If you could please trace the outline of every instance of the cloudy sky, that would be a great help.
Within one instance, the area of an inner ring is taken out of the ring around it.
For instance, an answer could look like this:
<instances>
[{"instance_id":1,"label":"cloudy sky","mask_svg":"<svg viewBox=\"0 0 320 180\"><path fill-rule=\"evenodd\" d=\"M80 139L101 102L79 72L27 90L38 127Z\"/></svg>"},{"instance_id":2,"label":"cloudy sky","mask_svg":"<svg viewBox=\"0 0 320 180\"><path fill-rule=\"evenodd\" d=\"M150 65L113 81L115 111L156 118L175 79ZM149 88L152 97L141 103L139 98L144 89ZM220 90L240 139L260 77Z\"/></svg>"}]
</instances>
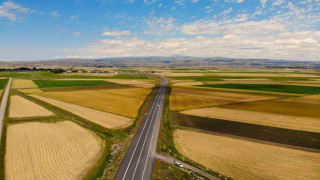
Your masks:
<instances>
[{"instance_id":1,"label":"cloudy sky","mask_svg":"<svg viewBox=\"0 0 320 180\"><path fill-rule=\"evenodd\" d=\"M175 56L179 55L203 57L226 57L279 59L320 61L320 0L62 0L0 0L0 60L40 60L66 58L90 58L140 56Z\"/></svg>"}]
</instances>

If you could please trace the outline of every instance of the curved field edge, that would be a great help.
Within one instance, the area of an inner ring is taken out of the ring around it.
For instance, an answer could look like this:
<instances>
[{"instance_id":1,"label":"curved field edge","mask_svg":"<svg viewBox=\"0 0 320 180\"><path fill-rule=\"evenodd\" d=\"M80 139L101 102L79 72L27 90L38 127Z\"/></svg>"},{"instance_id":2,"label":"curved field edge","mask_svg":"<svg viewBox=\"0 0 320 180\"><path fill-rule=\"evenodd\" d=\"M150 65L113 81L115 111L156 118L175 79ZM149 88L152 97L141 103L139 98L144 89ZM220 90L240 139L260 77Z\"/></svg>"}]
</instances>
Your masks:
<instances>
[{"instance_id":1,"label":"curved field edge","mask_svg":"<svg viewBox=\"0 0 320 180\"><path fill-rule=\"evenodd\" d=\"M171 156L182 161L198 168L212 175L220 178L219 175L224 178L225 176L221 175L219 172L215 172L201 165L182 155L176 148L174 144L174 140L173 135L174 128L171 123L169 105L169 97L171 93L172 88L168 86L166 96L164 112L163 117L161 123L158 142L157 149L157 153Z\"/></svg>"}]
</instances>

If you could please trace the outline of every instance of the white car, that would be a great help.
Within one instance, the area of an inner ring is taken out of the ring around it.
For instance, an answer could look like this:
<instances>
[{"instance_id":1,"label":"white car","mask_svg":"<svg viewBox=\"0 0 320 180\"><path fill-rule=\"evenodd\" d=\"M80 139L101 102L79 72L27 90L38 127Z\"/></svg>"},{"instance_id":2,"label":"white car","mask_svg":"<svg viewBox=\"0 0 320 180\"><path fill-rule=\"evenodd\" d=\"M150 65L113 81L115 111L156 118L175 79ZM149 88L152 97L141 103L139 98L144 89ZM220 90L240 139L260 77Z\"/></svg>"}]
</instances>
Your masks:
<instances>
[{"instance_id":1,"label":"white car","mask_svg":"<svg viewBox=\"0 0 320 180\"><path fill-rule=\"evenodd\" d=\"M177 161L174 160L174 165L175 165L180 168L184 167L183 166L182 164Z\"/></svg>"}]
</instances>

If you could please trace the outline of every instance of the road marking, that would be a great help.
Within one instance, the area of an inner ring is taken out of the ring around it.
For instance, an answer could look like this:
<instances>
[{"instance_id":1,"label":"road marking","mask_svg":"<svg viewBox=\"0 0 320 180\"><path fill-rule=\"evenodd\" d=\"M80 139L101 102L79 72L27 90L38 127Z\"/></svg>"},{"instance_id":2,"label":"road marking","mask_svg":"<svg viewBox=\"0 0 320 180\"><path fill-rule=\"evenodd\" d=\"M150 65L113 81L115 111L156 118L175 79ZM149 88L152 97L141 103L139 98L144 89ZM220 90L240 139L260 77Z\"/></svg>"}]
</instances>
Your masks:
<instances>
[{"instance_id":1,"label":"road marking","mask_svg":"<svg viewBox=\"0 0 320 180\"><path fill-rule=\"evenodd\" d=\"M144 167L143 170L142 178L144 178L145 168L149 157L150 149L152 145L153 135L154 137L154 131L156 130L154 130L157 125L158 118L159 116L159 112L161 112L163 111L160 111L161 107L159 107L159 109L156 119L155 125L154 126L152 135L149 148L148 151L146 160L143 166ZM164 95L165 95L164 93L162 96L161 98L164 99L162 98L166 96L163 96ZM160 105L163 105L163 101L162 104Z\"/></svg>"},{"instance_id":2,"label":"road marking","mask_svg":"<svg viewBox=\"0 0 320 180\"><path fill-rule=\"evenodd\" d=\"M137 148L139 144L141 137L143 134L142 132L144 131L146 125L149 119L150 115L148 115L146 122L146 123L145 123L140 135L135 148L133 153L131 157L128 165L125 172L123 178L122 178L123 180L126 176L128 169L130 166L133 156L134 155ZM159 98L159 94L161 94L162 88L161 90L161 86L159 90L159 91L156 96L156 101L155 102L159 101L157 99L159 99L158 96ZM157 103L153 103L150 112L152 112L152 109L156 106L153 106Z\"/></svg>"}]
</instances>

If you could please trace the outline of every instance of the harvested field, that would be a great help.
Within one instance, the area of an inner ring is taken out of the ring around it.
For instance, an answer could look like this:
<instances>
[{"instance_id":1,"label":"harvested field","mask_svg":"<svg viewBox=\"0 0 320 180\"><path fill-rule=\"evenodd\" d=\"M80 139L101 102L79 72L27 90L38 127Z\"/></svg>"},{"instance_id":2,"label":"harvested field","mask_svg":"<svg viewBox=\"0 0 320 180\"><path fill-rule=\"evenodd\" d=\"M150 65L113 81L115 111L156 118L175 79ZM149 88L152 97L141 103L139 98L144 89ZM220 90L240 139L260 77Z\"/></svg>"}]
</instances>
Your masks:
<instances>
[{"instance_id":1,"label":"harvested field","mask_svg":"<svg viewBox=\"0 0 320 180\"><path fill-rule=\"evenodd\" d=\"M35 95L30 95L40 100L58 107L70 112L81 117L106 128L112 129L116 129L126 127L132 124L132 120L130 118L113 114L93 109L73 104L48 98Z\"/></svg>"},{"instance_id":2,"label":"harvested field","mask_svg":"<svg viewBox=\"0 0 320 180\"><path fill-rule=\"evenodd\" d=\"M202 85L200 86L207 87L220 88L233 89L250 90L259 91L263 91L276 92L285 93L304 94L320 94L320 87L306 86L287 85L273 84L211 84L209 85Z\"/></svg>"},{"instance_id":3,"label":"harvested field","mask_svg":"<svg viewBox=\"0 0 320 180\"><path fill-rule=\"evenodd\" d=\"M216 76L233 76L244 77L242 76L249 77L319 77L319 76L311 74L301 74L285 73L215 73Z\"/></svg>"},{"instance_id":4,"label":"harvested field","mask_svg":"<svg viewBox=\"0 0 320 180\"><path fill-rule=\"evenodd\" d=\"M44 92L42 90L38 88L33 88L35 89L20 89L19 91L26 94L35 93L39 93Z\"/></svg>"},{"instance_id":5,"label":"harvested field","mask_svg":"<svg viewBox=\"0 0 320 180\"><path fill-rule=\"evenodd\" d=\"M256 179L289 179L320 179L320 153L309 152L259 143L209 134L184 130L174 130L174 139L175 145L179 152L190 159L215 171L239 180Z\"/></svg>"},{"instance_id":6,"label":"harvested field","mask_svg":"<svg viewBox=\"0 0 320 180\"><path fill-rule=\"evenodd\" d=\"M153 88L155 85L153 81L143 80L137 80L131 79L133 80L127 79L111 79L107 80L107 81L119 84L128 85L137 87L146 88Z\"/></svg>"},{"instance_id":7,"label":"harvested field","mask_svg":"<svg viewBox=\"0 0 320 180\"><path fill-rule=\"evenodd\" d=\"M169 72L167 73L155 73L155 74L163 76L172 77L178 77L193 76L204 76L204 74L202 73L175 73Z\"/></svg>"},{"instance_id":8,"label":"harvested field","mask_svg":"<svg viewBox=\"0 0 320 180\"><path fill-rule=\"evenodd\" d=\"M242 110L250 111L263 112L280 114L296 116L309 117L320 118L320 108L319 104L315 103L311 103L295 101L283 99L284 100L274 100L259 102L252 102L237 104L233 104L222 106L225 108L235 109Z\"/></svg>"},{"instance_id":9,"label":"harvested field","mask_svg":"<svg viewBox=\"0 0 320 180\"><path fill-rule=\"evenodd\" d=\"M196 97L207 98L217 99L229 101L244 102L254 101L271 99L277 98L273 96L262 95L258 95L241 93L221 92L217 91L213 91L207 90L209 91L203 90L194 89L188 88L173 88L171 92L171 94L178 95L192 96Z\"/></svg>"},{"instance_id":10,"label":"harvested field","mask_svg":"<svg viewBox=\"0 0 320 180\"><path fill-rule=\"evenodd\" d=\"M151 91L151 89L141 88L124 88L122 89L116 89L94 90L68 91L62 92L53 91L51 92L37 93L38 95L58 100L79 105L99 110L116 114L133 118L137 116L139 109L146 97Z\"/></svg>"},{"instance_id":11,"label":"harvested field","mask_svg":"<svg viewBox=\"0 0 320 180\"><path fill-rule=\"evenodd\" d=\"M64 80L34 80L34 81L40 88L55 87L62 87L79 86L91 86L106 85L115 84L110 82L99 80L101 81L90 81L76 80L72 81Z\"/></svg>"},{"instance_id":12,"label":"harvested field","mask_svg":"<svg viewBox=\"0 0 320 180\"><path fill-rule=\"evenodd\" d=\"M180 82L172 84L172 86L191 86L198 85L202 85L205 83L201 82Z\"/></svg>"},{"instance_id":13,"label":"harvested field","mask_svg":"<svg viewBox=\"0 0 320 180\"><path fill-rule=\"evenodd\" d=\"M307 96L300 97L298 98L294 98L297 100L305 101L309 101L320 102L320 95L309 95Z\"/></svg>"},{"instance_id":14,"label":"harvested field","mask_svg":"<svg viewBox=\"0 0 320 180\"><path fill-rule=\"evenodd\" d=\"M198 108L203 107L214 106L226 104L230 103L230 101L226 101L217 99L203 98L190 96L174 95L170 95L169 102L169 106L170 110L181 110Z\"/></svg>"},{"instance_id":15,"label":"harvested field","mask_svg":"<svg viewBox=\"0 0 320 180\"><path fill-rule=\"evenodd\" d=\"M54 114L54 113L37 104L22 97L18 95L15 95L10 97L9 117L10 118L19 118L32 117L49 116L53 116Z\"/></svg>"},{"instance_id":16,"label":"harvested field","mask_svg":"<svg viewBox=\"0 0 320 180\"><path fill-rule=\"evenodd\" d=\"M204 108L182 111L183 114L193 115L195 116L206 117L225 120L254 124L281 128L297 130L313 132L320 133L320 119L318 118L304 117L284 115L268 113L239 110L223 108L215 107L210 107L208 108Z\"/></svg>"},{"instance_id":17,"label":"harvested field","mask_svg":"<svg viewBox=\"0 0 320 180\"><path fill-rule=\"evenodd\" d=\"M24 88L38 88L38 87L32 80L22 79L13 79L11 86L11 88L17 89Z\"/></svg>"},{"instance_id":18,"label":"harvested field","mask_svg":"<svg viewBox=\"0 0 320 180\"><path fill-rule=\"evenodd\" d=\"M172 113L170 116L173 125L181 127L193 128L211 132L214 133L219 133L234 136L241 138L249 138L253 140L258 140L267 141L272 144L275 143L279 143L283 145L283 146L290 145L299 147L300 149L305 148L309 148L316 149L320 150L320 133L301 131L265 126L232 121L202 117L189 115L178 113Z\"/></svg>"},{"instance_id":19,"label":"harvested field","mask_svg":"<svg viewBox=\"0 0 320 180\"><path fill-rule=\"evenodd\" d=\"M104 142L94 133L70 121L63 121L65 122L51 123L32 122L8 125L7 133L5 161L5 178L9 180L28 179L66 179L73 180L81 179L97 161L104 148Z\"/></svg>"}]
</instances>

